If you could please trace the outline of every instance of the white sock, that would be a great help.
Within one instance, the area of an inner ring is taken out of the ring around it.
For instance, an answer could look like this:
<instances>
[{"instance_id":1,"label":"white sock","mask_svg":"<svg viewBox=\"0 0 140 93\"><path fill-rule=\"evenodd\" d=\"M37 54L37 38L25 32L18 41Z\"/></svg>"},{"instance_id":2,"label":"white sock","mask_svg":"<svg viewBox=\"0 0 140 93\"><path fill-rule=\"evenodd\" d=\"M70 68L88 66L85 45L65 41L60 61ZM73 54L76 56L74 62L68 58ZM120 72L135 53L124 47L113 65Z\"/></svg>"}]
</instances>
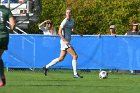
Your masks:
<instances>
[{"instance_id":1,"label":"white sock","mask_svg":"<svg viewBox=\"0 0 140 93\"><path fill-rule=\"evenodd\" d=\"M77 69L76 60L72 60L72 64L73 70L74 75L77 75Z\"/></svg>"},{"instance_id":2,"label":"white sock","mask_svg":"<svg viewBox=\"0 0 140 93\"><path fill-rule=\"evenodd\" d=\"M48 68L54 65L59 62L59 58L57 58L53 60L47 65L46 64L46 68Z\"/></svg>"}]
</instances>

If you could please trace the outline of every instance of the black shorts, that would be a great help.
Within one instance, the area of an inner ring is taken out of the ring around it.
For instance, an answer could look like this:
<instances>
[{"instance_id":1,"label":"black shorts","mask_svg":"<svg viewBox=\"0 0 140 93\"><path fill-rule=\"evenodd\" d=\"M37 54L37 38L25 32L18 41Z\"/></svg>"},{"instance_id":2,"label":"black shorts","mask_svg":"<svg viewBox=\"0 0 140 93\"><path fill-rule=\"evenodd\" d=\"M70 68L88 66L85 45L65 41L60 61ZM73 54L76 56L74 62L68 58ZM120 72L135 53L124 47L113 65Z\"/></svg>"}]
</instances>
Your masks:
<instances>
[{"instance_id":1,"label":"black shorts","mask_svg":"<svg viewBox=\"0 0 140 93\"><path fill-rule=\"evenodd\" d=\"M5 33L0 33L0 49L7 50L8 48L9 36L9 34Z\"/></svg>"}]
</instances>

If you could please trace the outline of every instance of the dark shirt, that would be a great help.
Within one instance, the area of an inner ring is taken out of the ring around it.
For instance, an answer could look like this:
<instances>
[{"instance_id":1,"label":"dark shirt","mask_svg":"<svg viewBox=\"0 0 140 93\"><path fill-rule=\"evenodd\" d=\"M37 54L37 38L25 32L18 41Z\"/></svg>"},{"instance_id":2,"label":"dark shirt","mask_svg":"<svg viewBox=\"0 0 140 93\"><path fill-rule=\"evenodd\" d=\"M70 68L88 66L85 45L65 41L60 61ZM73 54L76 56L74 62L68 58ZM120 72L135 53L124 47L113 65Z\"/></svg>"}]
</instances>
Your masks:
<instances>
[{"instance_id":1,"label":"dark shirt","mask_svg":"<svg viewBox=\"0 0 140 93\"><path fill-rule=\"evenodd\" d=\"M140 35L140 31L134 31L136 32L129 31L128 30L127 35Z\"/></svg>"},{"instance_id":2,"label":"dark shirt","mask_svg":"<svg viewBox=\"0 0 140 93\"><path fill-rule=\"evenodd\" d=\"M0 32L6 31L7 30L6 25L6 24L9 19L9 18L13 16L9 8L5 7L4 5L0 5Z\"/></svg>"}]
</instances>

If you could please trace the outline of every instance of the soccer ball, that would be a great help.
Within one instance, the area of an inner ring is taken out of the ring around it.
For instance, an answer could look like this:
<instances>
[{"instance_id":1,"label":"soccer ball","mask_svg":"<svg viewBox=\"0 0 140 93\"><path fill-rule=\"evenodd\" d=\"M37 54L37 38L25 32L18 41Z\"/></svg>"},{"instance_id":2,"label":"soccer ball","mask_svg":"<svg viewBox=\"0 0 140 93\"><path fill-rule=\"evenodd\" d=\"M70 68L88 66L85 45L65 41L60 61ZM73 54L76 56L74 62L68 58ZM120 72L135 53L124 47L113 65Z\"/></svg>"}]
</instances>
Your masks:
<instances>
[{"instance_id":1,"label":"soccer ball","mask_svg":"<svg viewBox=\"0 0 140 93\"><path fill-rule=\"evenodd\" d=\"M106 79L108 77L108 73L105 71L100 71L99 76L100 79Z\"/></svg>"}]
</instances>

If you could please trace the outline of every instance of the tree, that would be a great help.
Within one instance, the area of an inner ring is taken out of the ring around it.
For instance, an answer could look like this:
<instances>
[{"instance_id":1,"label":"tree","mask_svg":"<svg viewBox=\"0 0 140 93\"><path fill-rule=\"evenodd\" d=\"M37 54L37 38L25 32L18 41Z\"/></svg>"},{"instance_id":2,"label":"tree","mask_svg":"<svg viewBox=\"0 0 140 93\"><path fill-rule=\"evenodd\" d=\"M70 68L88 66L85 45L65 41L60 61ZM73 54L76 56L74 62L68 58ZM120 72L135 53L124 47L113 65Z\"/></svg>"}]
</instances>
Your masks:
<instances>
[{"instance_id":1,"label":"tree","mask_svg":"<svg viewBox=\"0 0 140 93\"><path fill-rule=\"evenodd\" d=\"M41 22L47 19L51 19L53 21L54 25L57 29L58 31L58 28L65 14L65 9L68 7L72 7L73 11L73 16L75 20L75 26L81 33L86 34L91 34L89 35L101 33L102 34L107 34L109 33L108 29L109 25L113 24L116 25L117 29L117 34L123 35L129 28L129 25L134 21L140 22L140 10L139 3L140 5L140 0L42 0L42 14L40 17L40 21L38 22ZM37 29L34 25L33 28ZM33 30L35 31L37 30ZM34 32L36 33L38 32Z\"/></svg>"}]
</instances>

